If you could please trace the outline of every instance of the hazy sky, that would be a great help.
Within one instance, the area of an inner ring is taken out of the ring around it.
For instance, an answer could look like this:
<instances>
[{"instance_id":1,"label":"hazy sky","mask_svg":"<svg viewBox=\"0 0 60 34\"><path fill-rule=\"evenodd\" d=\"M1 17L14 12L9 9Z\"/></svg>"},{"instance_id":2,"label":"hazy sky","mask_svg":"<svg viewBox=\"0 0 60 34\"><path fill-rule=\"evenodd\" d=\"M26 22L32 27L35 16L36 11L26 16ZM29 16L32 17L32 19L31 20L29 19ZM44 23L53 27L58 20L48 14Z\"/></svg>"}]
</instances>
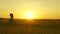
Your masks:
<instances>
[{"instance_id":1,"label":"hazy sky","mask_svg":"<svg viewBox=\"0 0 60 34\"><path fill-rule=\"evenodd\" d=\"M58 19L56 18L60 19L60 0L0 0L0 17L7 18L9 18L9 15L11 12L14 13L14 18L22 18L24 15L23 16L24 12L29 11L31 11L35 13L36 17L34 18L42 19L44 18L47 19L45 18L50 19Z\"/></svg>"}]
</instances>

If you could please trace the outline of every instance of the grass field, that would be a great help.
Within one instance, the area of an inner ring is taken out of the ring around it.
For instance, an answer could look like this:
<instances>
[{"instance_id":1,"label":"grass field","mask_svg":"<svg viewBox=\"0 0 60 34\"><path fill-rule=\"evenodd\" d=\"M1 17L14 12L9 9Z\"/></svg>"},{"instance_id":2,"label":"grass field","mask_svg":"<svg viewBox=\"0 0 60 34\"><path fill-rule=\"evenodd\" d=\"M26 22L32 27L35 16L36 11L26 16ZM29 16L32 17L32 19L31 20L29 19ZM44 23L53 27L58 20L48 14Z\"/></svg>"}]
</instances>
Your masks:
<instances>
[{"instance_id":1,"label":"grass field","mask_svg":"<svg viewBox=\"0 0 60 34\"><path fill-rule=\"evenodd\" d=\"M22 19L14 19L10 24L10 20L8 19L0 19L0 34L60 34L60 19L48 20L50 19L35 19L28 21L30 20Z\"/></svg>"}]
</instances>

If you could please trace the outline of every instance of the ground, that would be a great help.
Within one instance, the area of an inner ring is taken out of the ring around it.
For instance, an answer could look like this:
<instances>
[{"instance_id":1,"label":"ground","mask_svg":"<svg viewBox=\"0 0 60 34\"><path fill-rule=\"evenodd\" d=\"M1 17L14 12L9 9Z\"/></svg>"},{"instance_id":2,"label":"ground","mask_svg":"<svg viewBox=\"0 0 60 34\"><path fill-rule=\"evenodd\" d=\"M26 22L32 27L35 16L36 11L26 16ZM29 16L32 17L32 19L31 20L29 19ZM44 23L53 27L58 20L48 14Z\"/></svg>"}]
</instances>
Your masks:
<instances>
[{"instance_id":1,"label":"ground","mask_svg":"<svg viewBox=\"0 0 60 34\"><path fill-rule=\"evenodd\" d=\"M42 19L34 19L33 21L29 21L31 22L24 20L26 19L14 19L11 24L9 19L0 19L0 34L60 34L60 19L54 20Z\"/></svg>"}]
</instances>

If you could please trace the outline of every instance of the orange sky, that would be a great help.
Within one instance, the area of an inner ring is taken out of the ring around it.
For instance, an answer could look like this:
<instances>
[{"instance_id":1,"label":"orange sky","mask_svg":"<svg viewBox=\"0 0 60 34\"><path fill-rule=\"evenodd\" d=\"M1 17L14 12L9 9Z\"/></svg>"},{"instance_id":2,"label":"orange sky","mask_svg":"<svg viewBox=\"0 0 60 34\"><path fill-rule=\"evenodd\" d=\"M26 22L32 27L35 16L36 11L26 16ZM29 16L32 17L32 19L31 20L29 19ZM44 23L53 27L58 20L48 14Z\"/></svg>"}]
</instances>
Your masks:
<instances>
[{"instance_id":1,"label":"orange sky","mask_svg":"<svg viewBox=\"0 0 60 34\"><path fill-rule=\"evenodd\" d=\"M0 17L7 18L9 18L9 15L11 12L14 13L14 18L19 18L20 20L20 18L24 19L25 13L31 11L29 12L33 12L34 16L33 18L36 19L60 19L60 0L0 0Z\"/></svg>"}]
</instances>

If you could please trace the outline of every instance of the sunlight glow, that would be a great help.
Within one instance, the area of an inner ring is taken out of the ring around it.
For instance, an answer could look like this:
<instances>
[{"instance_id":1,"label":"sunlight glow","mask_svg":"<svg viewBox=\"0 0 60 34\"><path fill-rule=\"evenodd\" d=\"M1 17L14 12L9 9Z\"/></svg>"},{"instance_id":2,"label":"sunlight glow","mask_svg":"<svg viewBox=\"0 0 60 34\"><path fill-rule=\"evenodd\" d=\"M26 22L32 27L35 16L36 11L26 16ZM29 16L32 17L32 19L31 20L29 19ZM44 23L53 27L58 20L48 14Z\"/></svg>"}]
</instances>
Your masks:
<instances>
[{"instance_id":1,"label":"sunlight glow","mask_svg":"<svg viewBox=\"0 0 60 34\"><path fill-rule=\"evenodd\" d=\"M25 18L28 19L33 19L34 18L34 14L30 11L29 11L25 13Z\"/></svg>"}]
</instances>

